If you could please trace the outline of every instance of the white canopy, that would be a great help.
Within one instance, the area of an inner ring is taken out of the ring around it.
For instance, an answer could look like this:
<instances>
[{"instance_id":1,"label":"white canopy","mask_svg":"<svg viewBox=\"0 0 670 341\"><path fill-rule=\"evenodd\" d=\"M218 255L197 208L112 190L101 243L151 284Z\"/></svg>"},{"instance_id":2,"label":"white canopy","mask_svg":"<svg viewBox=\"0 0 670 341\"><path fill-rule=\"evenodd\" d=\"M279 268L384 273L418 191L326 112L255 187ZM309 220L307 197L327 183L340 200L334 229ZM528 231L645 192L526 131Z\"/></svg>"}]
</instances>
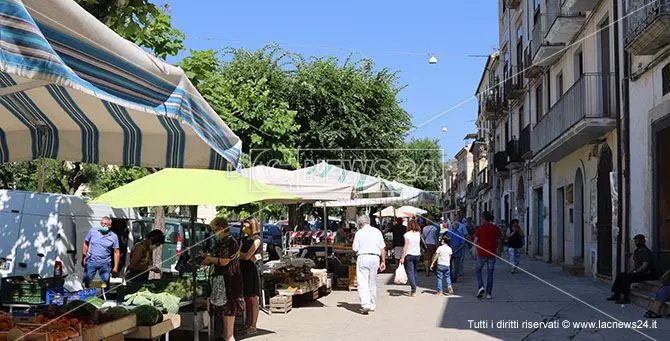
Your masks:
<instances>
[{"instance_id":1,"label":"white canopy","mask_svg":"<svg viewBox=\"0 0 670 341\"><path fill-rule=\"evenodd\" d=\"M400 190L400 196L394 197L370 198L360 198L352 200L338 201L333 201L325 203L327 207L349 207L354 206L358 207L363 206L386 205L433 205L438 204L439 200L438 196L432 193L408 186L394 181L389 183L393 187ZM318 206L323 206L323 203L317 203Z\"/></svg>"},{"instance_id":2,"label":"white canopy","mask_svg":"<svg viewBox=\"0 0 670 341\"><path fill-rule=\"evenodd\" d=\"M374 214L374 215L378 217L396 217L396 210L393 206L389 206L378 212Z\"/></svg>"},{"instance_id":3,"label":"white canopy","mask_svg":"<svg viewBox=\"0 0 670 341\"><path fill-rule=\"evenodd\" d=\"M321 201L344 200L351 200L353 197L353 186L345 184L331 182L323 178L306 177L300 172L287 170L264 166L257 166L249 168L243 169L239 173L255 181L275 186L281 189L295 194L303 199L302 201Z\"/></svg>"},{"instance_id":4,"label":"white canopy","mask_svg":"<svg viewBox=\"0 0 670 341\"><path fill-rule=\"evenodd\" d=\"M295 172L301 175L304 180L313 181L323 181L323 179L330 183L346 184L354 187L357 196L375 197L388 196L396 196L400 194L399 190L393 187L391 182L369 175L347 170L327 163L324 161L316 165L296 170Z\"/></svg>"}]
</instances>

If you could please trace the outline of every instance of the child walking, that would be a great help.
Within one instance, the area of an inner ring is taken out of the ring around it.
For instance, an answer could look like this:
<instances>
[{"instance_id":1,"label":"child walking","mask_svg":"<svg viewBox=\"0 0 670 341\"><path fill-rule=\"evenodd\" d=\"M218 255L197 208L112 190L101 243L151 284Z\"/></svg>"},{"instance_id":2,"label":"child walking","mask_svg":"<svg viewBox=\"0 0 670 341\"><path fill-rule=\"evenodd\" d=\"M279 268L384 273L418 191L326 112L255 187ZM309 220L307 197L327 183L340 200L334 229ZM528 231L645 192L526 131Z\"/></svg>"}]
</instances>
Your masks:
<instances>
[{"instance_id":1,"label":"child walking","mask_svg":"<svg viewBox=\"0 0 670 341\"><path fill-rule=\"evenodd\" d=\"M446 296L454 293L451 282L450 265L452 253L452 249L449 245L450 239L448 235L444 235L441 240L441 246L438 247L433 257L431 265L431 270L435 269L435 265L437 264L437 295L441 293ZM447 287L447 291L443 291L443 279L446 279Z\"/></svg>"}]
</instances>

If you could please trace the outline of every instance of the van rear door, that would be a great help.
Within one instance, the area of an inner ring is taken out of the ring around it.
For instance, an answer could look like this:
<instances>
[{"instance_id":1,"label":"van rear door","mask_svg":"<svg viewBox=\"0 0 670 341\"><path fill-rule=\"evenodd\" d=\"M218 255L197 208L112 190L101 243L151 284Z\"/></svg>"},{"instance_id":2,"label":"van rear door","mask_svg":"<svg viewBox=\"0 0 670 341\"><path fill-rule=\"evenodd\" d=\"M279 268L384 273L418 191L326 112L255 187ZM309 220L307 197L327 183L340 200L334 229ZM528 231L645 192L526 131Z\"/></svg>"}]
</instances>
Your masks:
<instances>
[{"instance_id":1,"label":"van rear door","mask_svg":"<svg viewBox=\"0 0 670 341\"><path fill-rule=\"evenodd\" d=\"M5 277L12 276L16 263L16 251L19 245L18 243L22 213L26 192L22 192L2 190L0 193L0 276Z\"/></svg>"},{"instance_id":2,"label":"van rear door","mask_svg":"<svg viewBox=\"0 0 670 341\"><path fill-rule=\"evenodd\" d=\"M28 193L25 201L18 241L21 247L16 250L16 259L17 265L14 269L14 276L22 276L32 274L38 274L43 277L53 277L54 261L59 255L59 246L61 242L61 228L63 223L60 219L60 207L64 200L62 195L43 193Z\"/></svg>"}]
</instances>

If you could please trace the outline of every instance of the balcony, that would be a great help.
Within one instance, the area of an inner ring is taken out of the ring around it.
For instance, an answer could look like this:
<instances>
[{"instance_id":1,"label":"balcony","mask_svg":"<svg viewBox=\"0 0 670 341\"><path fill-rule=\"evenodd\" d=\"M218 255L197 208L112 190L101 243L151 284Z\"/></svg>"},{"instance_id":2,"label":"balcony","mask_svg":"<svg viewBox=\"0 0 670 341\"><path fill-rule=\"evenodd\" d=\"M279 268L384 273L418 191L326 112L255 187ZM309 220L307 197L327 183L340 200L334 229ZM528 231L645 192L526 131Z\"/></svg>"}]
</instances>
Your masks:
<instances>
[{"instance_id":1,"label":"balcony","mask_svg":"<svg viewBox=\"0 0 670 341\"><path fill-rule=\"evenodd\" d=\"M535 126L531 134L531 148L534 154L533 161L537 163L552 162L558 161L581 147L590 144L604 134L614 129L616 125L614 96L616 83L612 74L585 74L557 101L549 111Z\"/></svg>"},{"instance_id":2,"label":"balcony","mask_svg":"<svg viewBox=\"0 0 670 341\"><path fill-rule=\"evenodd\" d=\"M586 12L594 10L599 0L563 0L562 6L562 10L566 12Z\"/></svg>"},{"instance_id":3,"label":"balcony","mask_svg":"<svg viewBox=\"0 0 670 341\"><path fill-rule=\"evenodd\" d=\"M508 165L509 165L507 152L503 151L502 152L498 152L494 154L494 169L496 173L507 173L509 172Z\"/></svg>"},{"instance_id":4,"label":"balcony","mask_svg":"<svg viewBox=\"0 0 670 341\"><path fill-rule=\"evenodd\" d=\"M517 169L523 167L524 160L522 159L522 155L520 149L520 145L519 140L515 138L515 139L508 141L506 145L506 149L508 165L508 169Z\"/></svg>"},{"instance_id":5,"label":"balcony","mask_svg":"<svg viewBox=\"0 0 670 341\"><path fill-rule=\"evenodd\" d=\"M523 72L523 66L506 66L504 74L504 95L505 99L515 101L522 99L526 92L524 81Z\"/></svg>"},{"instance_id":6,"label":"balcony","mask_svg":"<svg viewBox=\"0 0 670 341\"><path fill-rule=\"evenodd\" d=\"M509 9L518 9L520 5L521 1L522 0L507 0L507 2L506 7Z\"/></svg>"},{"instance_id":7,"label":"balcony","mask_svg":"<svg viewBox=\"0 0 670 341\"><path fill-rule=\"evenodd\" d=\"M482 95L481 113L485 119L493 120L502 117L506 109L502 94L501 87L496 84L496 85L490 88L486 93Z\"/></svg>"},{"instance_id":8,"label":"balcony","mask_svg":"<svg viewBox=\"0 0 670 341\"><path fill-rule=\"evenodd\" d=\"M544 67L549 66L559 59L566 43L553 43L545 39L546 33L545 27L547 27L546 16L545 14L539 14L536 16L537 20L534 24L531 37L532 37L531 45L532 65Z\"/></svg>"},{"instance_id":9,"label":"balcony","mask_svg":"<svg viewBox=\"0 0 670 341\"><path fill-rule=\"evenodd\" d=\"M625 48L630 53L636 55L654 55L670 43L670 0L630 0L629 6L626 10L626 15L624 25Z\"/></svg>"},{"instance_id":10,"label":"balcony","mask_svg":"<svg viewBox=\"0 0 670 341\"><path fill-rule=\"evenodd\" d=\"M566 44L570 43L576 34L584 24L586 20L586 15L582 12L576 11L578 12L567 11L562 8L560 0L547 0L546 16L547 30L545 36L545 40L554 44Z\"/></svg>"},{"instance_id":11,"label":"balcony","mask_svg":"<svg viewBox=\"0 0 670 341\"><path fill-rule=\"evenodd\" d=\"M524 64L526 67L523 74L525 77L532 80L542 75L542 67L533 63L533 59L532 48L533 43L534 42L530 41L528 46L524 49Z\"/></svg>"},{"instance_id":12,"label":"balcony","mask_svg":"<svg viewBox=\"0 0 670 341\"><path fill-rule=\"evenodd\" d=\"M519 146L521 158L525 159L529 159L532 157L531 140L531 134L530 125L526 125L526 127L522 129L520 136L519 142Z\"/></svg>"}]
</instances>

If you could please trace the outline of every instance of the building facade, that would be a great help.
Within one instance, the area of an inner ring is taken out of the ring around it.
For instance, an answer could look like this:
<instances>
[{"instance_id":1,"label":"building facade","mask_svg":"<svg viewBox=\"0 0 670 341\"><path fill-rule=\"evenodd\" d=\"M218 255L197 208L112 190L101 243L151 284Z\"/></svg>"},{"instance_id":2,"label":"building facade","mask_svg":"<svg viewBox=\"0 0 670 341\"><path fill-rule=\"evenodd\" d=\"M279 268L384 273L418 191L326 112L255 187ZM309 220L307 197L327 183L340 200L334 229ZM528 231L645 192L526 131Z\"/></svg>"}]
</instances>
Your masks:
<instances>
[{"instance_id":1,"label":"building facade","mask_svg":"<svg viewBox=\"0 0 670 341\"><path fill-rule=\"evenodd\" d=\"M472 142L463 147L455 156L457 163L456 186L455 198L456 208L463 216L469 217L473 215L472 202L469 202L468 198L468 194L472 189L472 174L474 167L473 155L470 151L472 144Z\"/></svg>"},{"instance_id":2,"label":"building facade","mask_svg":"<svg viewBox=\"0 0 670 341\"><path fill-rule=\"evenodd\" d=\"M630 4L609 0L502 0L498 2L499 18L499 50L489 58L477 90L479 109L477 124L479 135L477 141L486 147L493 203L488 204L499 224L518 219L527 236L526 253L549 262L561 264L573 273L610 279L625 266L623 260L630 251L628 243L632 233L643 233L656 243L658 251L670 250L670 233L659 227L655 232L639 224L634 232L627 229L628 217L670 217L670 204L665 208L662 200L651 201L653 197L670 198L662 189L665 180L647 178L655 171L670 170L670 165L656 160L652 155L666 155L661 146L670 123L664 125L663 102L665 94L663 74L668 55L645 44L660 44L656 38L644 37L644 28L634 28L633 21L619 19L624 13L650 2L629 0ZM646 168L630 172L631 191L626 190L625 164L623 125L626 109L624 78L625 51L633 47L658 56L631 56L632 65L642 65L646 73L637 79L630 77L630 112L646 113L635 117L639 124L630 126L630 140L640 145L631 145L632 164L644 164ZM670 0L657 2L665 5L670 15ZM477 207L486 203L485 198L478 197ZM651 21L639 19L639 25L647 25ZM637 198L626 201L626 192ZM628 216L626 206L629 201L631 210ZM641 193L633 194L639 186ZM637 62L636 57L647 62Z\"/></svg>"}]
</instances>

